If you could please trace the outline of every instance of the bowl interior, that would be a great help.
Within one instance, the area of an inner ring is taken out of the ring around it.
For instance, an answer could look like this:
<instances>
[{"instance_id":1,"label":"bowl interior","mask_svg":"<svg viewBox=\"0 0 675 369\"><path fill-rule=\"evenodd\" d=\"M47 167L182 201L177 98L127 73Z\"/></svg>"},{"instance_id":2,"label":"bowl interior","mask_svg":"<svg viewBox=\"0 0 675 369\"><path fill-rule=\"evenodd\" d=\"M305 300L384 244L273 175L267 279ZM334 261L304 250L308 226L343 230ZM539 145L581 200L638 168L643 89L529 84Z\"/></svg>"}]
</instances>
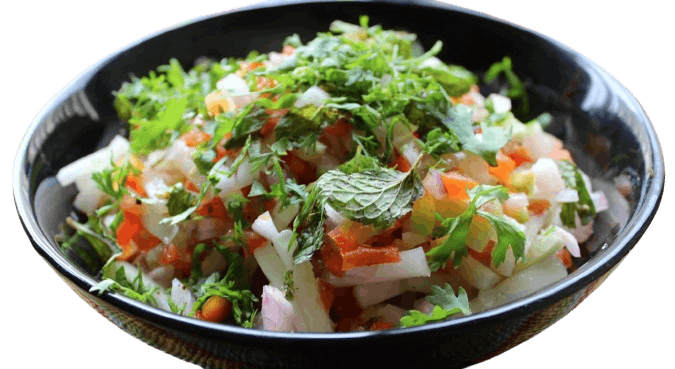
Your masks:
<instances>
[{"instance_id":1,"label":"bowl interior","mask_svg":"<svg viewBox=\"0 0 675 369\"><path fill-rule=\"evenodd\" d=\"M604 190L610 202L610 210L600 214L595 224L595 234L587 244L588 253L571 276L598 267L603 255L633 246L614 240L628 237L628 228L643 227L634 217L640 209L653 213L663 187L663 164L657 141L648 119L635 99L610 76L588 60L562 45L542 36L482 15L440 4L441 9L429 5L417 6L396 3L350 2L349 6L339 3L285 4L279 8L269 8L264 4L237 12L209 18L155 35L114 54L86 71L56 96L37 117L24 140L15 171L15 196L18 208L28 205L22 219L39 251L51 264L66 264L54 239L67 215L73 211L72 205L76 192L73 186L62 188L53 177L60 168L78 158L106 145L116 133L126 133L125 124L118 119L113 108L113 93L131 75L141 76L176 57L187 69L200 57L219 59L232 56L242 57L252 50L264 52L280 50L283 38L297 32L304 42L313 38L316 32L326 31L335 18L358 24L359 14L370 14L370 23L413 32L427 49L437 40L443 41L442 60L480 72L505 56L511 56L516 74L524 78L529 93L530 113L520 117L524 122L543 112L549 112L556 117L547 130L564 140L582 169L593 178L594 188ZM617 193L612 179L621 174L628 176L634 190L627 199ZM79 265L75 267L60 265L70 273L92 278L96 273Z\"/></svg>"}]
</instances>

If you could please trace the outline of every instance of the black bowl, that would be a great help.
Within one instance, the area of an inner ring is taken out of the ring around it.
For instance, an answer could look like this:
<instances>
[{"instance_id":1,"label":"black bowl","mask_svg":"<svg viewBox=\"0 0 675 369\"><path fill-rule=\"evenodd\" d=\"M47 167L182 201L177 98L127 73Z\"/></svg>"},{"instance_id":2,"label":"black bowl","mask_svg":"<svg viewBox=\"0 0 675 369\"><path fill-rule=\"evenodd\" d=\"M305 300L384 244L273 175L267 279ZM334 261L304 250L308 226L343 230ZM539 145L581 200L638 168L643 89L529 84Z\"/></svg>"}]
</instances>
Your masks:
<instances>
[{"instance_id":1,"label":"black bowl","mask_svg":"<svg viewBox=\"0 0 675 369\"><path fill-rule=\"evenodd\" d=\"M561 44L533 32L484 15L440 3L420 2L356 2L343 3L266 3L188 24L153 36L112 55L87 70L53 98L32 123L18 150L13 176L14 196L20 219L34 247L80 297L122 329L152 345L182 359L207 367L381 367L462 367L488 359L532 337L571 311L606 278L638 241L656 213L665 183L663 156L654 129L639 104L625 88L592 62ZM174 315L116 294L95 295L88 292L96 279L82 267L71 263L53 241L67 214L71 212L74 188L61 188L52 177L64 165L105 145L117 133L125 129L113 110L111 93L131 74L143 75L174 56L184 65L191 65L197 57L245 56L250 50L270 51L279 49L284 36L297 32L305 42L318 31L324 31L335 18L357 23L359 14L370 14L372 23L416 33L427 49L439 38L445 43L440 58L479 72L507 54L512 57L517 75L526 76L532 116L547 110L557 117L549 130L566 141L582 169L593 176L595 186L607 186L617 174L629 175L634 187L629 201L621 200L609 191L612 208L597 218L594 237L586 245L592 252L585 263L563 280L535 294L499 308L450 321L410 329L375 332L329 334L268 332L215 324ZM467 37L446 37L462 31Z\"/></svg>"}]
</instances>

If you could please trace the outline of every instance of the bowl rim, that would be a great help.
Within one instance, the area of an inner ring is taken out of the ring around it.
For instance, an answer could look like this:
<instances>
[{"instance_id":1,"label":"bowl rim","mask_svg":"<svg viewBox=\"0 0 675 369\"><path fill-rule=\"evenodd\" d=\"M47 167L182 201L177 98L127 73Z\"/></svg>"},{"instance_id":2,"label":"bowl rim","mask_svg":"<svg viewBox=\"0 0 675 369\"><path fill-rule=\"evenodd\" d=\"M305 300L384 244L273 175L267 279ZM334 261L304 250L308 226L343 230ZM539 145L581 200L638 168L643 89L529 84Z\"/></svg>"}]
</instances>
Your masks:
<instances>
[{"instance_id":1,"label":"bowl rim","mask_svg":"<svg viewBox=\"0 0 675 369\"><path fill-rule=\"evenodd\" d=\"M307 332L279 332L245 328L208 322L177 315L120 295L107 293L100 295L87 291L97 282L72 265L61 253L56 250L38 225L28 191L24 186L25 169L28 165L27 156L31 142L37 130L53 110L76 91L78 87L116 57L142 43L166 33L204 21L231 14L248 12L271 7L295 6L300 4L317 5L329 2L320 0L303 0L295 1L274 0L238 9L201 17L169 27L144 37L112 53L84 71L53 97L32 121L22 139L15 159L12 178L14 203L23 227L32 245L56 272L71 282L86 293L134 316L164 327L188 332L202 337L235 339L241 342L254 342L258 344L291 345L298 343L305 345L322 345L328 340L333 344L371 344L393 339L420 337L447 330L464 331L484 324L496 324L507 319L526 315L574 293L609 271L632 249L648 227L658 208L663 194L665 178L665 167L663 153L653 126L640 104L627 89L606 72L582 55L557 41L539 33L492 16L453 5L431 1L356 0L357 3L393 3L421 8L442 9L506 25L520 32L528 33L564 51L572 54L595 67L627 94L639 109L634 113L645 116L640 122L647 135L648 148L642 152L652 153L651 167L644 167L645 180L641 185L641 193L633 214L608 249L591 262L585 264L567 277L531 295L486 311L447 321L415 327L373 332L343 332L329 333Z\"/></svg>"}]
</instances>

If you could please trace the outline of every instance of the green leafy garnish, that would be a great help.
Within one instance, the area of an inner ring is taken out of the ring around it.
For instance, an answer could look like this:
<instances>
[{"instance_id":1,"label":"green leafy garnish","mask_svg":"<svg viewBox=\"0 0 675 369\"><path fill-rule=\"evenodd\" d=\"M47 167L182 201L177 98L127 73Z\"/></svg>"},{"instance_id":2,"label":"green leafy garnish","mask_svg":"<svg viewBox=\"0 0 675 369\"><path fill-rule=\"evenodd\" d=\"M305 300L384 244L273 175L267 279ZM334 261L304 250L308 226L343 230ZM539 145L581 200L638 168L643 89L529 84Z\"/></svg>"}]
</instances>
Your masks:
<instances>
[{"instance_id":1,"label":"green leafy garnish","mask_svg":"<svg viewBox=\"0 0 675 369\"><path fill-rule=\"evenodd\" d=\"M457 296L455 296L453 289L447 282L444 287L436 286L431 286L432 294L426 298L431 303L435 305L431 315L428 315L416 310L409 310L406 315L401 318L400 323L402 327L410 327L423 325L429 323L443 321L449 317L461 313L464 315L470 315L471 311L466 291L461 287L459 287Z\"/></svg>"},{"instance_id":2,"label":"green leafy garnish","mask_svg":"<svg viewBox=\"0 0 675 369\"><path fill-rule=\"evenodd\" d=\"M579 197L579 201L574 203L563 203L561 211L560 218L564 226L574 229L576 226L575 214L578 215L583 225L587 224L595 217L596 213L595 206L586 186L581 172L576 165L566 160L559 160L557 163L564 181L567 188L573 189L577 191Z\"/></svg>"},{"instance_id":3,"label":"green leafy garnish","mask_svg":"<svg viewBox=\"0 0 675 369\"><path fill-rule=\"evenodd\" d=\"M228 269L228 273L221 279L217 272L213 274L201 285L196 293L197 299L193 305L191 315L194 315L211 296L218 296L226 299L232 303L232 310L234 319L238 325L249 328L253 327L253 320L256 314L255 303L259 300L250 290L237 288L236 282L232 279Z\"/></svg>"},{"instance_id":4,"label":"green leafy garnish","mask_svg":"<svg viewBox=\"0 0 675 369\"><path fill-rule=\"evenodd\" d=\"M445 265L448 260L452 257L455 266L459 266L463 258L469 254L466 245L466 239L474 216L478 215L490 221L497 231L498 235L498 241L492 252L492 261L497 267L504 261L506 253L510 245L516 260L524 256L525 236L518 223L504 216L497 216L480 209L480 207L488 202L496 200L505 200L508 196L508 191L502 186L493 186L479 185L467 191L471 199L469 206L459 217L451 218L445 218L437 215L442 222L439 234L447 236L441 243L426 253L432 271L437 270Z\"/></svg>"}]
</instances>

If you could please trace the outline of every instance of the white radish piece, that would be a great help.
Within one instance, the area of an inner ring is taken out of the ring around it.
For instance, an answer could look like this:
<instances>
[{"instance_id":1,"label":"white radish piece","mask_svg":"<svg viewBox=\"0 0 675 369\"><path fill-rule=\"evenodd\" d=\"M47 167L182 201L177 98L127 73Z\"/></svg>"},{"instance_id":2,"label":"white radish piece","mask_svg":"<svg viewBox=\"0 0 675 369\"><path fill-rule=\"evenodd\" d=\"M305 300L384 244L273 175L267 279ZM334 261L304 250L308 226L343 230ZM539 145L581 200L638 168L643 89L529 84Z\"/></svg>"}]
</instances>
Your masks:
<instances>
[{"instance_id":1,"label":"white radish piece","mask_svg":"<svg viewBox=\"0 0 675 369\"><path fill-rule=\"evenodd\" d=\"M362 267L346 271L344 277L336 277L331 274L328 281L335 286L350 286L389 281L422 276L428 277L431 273L422 247L418 247L414 249L400 252L401 260L396 263L384 264Z\"/></svg>"}]
</instances>

